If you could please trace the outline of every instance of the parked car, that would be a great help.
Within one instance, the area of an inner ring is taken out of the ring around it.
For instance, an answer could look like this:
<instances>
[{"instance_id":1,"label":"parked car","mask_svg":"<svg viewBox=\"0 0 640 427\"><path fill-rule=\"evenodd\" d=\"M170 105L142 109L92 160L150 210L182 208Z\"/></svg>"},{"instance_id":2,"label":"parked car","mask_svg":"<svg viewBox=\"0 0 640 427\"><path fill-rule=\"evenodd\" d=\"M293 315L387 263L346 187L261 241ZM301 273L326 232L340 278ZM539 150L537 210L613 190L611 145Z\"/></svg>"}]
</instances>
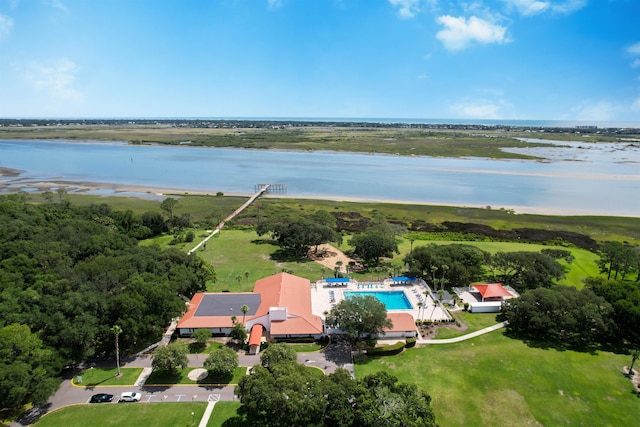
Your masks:
<instances>
[{"instance_id":1,"label":"parked car","mask_svg":"<svg viewBox=\"0 0 640 427\"><path fill-rule=\"evenodd\" d=\"M131 392L124 392L120 395L119 402L135 402L140 401L141 397L141 393Z\"/></svg>"},{"instance_id":2,"label":"parked car","mask_svg":"<svg viewBox=\"0 0 640 427\"><path fill-rule=\"evenodd\" d=\"M89 403L100 403L111 402L115 396L111 394L101 393L100 394L96 394L91 397L89 401Z\"/></svg>"}]
</instances>

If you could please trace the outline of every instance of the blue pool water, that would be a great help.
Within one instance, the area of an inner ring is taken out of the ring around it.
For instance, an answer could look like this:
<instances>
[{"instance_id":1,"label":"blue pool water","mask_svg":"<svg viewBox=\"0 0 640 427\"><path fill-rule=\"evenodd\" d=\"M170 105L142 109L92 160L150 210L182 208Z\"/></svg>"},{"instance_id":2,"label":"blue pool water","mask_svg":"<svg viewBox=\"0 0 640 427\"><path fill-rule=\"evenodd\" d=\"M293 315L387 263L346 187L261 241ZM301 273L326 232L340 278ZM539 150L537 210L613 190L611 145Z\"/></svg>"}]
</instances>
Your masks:
<instances>
[{"instance_id":1,"label":"blue pool water","mask_svg":"<svg viewBox=\"0 0 640 427\"><path fill-rule=\"evenodd\" d=\"M374 291L362 292L346 291L344 294L346 299L355 296L373 296L386 305L387 310L409 310L414 308L403 291Z\"/></svg>"}]
</instances>

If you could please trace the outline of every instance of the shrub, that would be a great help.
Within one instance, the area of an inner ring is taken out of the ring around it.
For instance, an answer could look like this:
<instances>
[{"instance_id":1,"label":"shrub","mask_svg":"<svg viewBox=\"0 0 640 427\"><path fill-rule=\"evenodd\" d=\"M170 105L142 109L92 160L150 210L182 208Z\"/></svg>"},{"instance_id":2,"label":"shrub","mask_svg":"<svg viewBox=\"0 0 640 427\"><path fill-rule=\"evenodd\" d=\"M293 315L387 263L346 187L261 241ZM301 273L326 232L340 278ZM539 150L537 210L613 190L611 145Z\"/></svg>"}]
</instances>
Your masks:
<instances>
[{"instance_id":1,"label":"shrub","mask_svg":"<svg viewBox=\"0 0 640 427\"><path fill-rule=\"evenodd\" d=\"M405 348L411 348L415 346L417 341L417 338L415 337L410 337L406 338Z\"/></svg>"},{"instance_id":2,"label":"shrub","mask_svg":"<svg viewBox=\"0 0 640 427\"><path fill-rule=\"evenodd\" d=\"M379 356L394 355L398 354L402 352L405 346L405 342L399 342L394 344L377 347L367 350L367 355L372 356Z\"/></svg>"}]
</instances>

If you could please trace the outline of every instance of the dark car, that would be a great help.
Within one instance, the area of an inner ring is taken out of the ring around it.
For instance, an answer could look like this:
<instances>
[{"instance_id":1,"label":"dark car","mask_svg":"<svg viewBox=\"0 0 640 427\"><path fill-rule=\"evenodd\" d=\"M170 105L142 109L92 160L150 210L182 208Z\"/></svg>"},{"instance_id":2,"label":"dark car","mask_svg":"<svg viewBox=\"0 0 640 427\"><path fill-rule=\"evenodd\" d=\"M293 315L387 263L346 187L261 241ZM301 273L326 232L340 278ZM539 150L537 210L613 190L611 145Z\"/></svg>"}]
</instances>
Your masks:
<instances>
[{"instance_id":1,"label":"dark car","mask_svg":"<svg viewBox=\"0 0 640 427\"><path fill-rule=\"evenodd\" d=\"M115 395L102 393L100 394L96 394L91 397L89 403L101 403L110 402L113 400L114 396Z\"/></svg>"}]
</instances>

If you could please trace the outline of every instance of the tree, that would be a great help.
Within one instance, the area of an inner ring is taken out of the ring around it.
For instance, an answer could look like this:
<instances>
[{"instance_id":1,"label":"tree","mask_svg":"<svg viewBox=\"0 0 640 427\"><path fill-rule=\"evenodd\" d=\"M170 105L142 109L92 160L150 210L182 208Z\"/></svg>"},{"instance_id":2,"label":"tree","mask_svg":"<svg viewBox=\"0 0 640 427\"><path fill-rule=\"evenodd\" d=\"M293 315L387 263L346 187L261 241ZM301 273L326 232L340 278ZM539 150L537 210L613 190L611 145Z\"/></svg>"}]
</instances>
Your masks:
<instances>
[{"instance_id":1,"label":"tree","mask_svg":"<svg viewBox=\"0 0 640 427\"><path fill-rule=\"evenodd\" d=\"M179 203L176 199L169 197L167 197L162 201L160 205L160 209L166 213L168 217L169 222L171 222L172 221L174 217L174 213L175 209Z\"/></svg>"},{"instance_id":2,"label":"tree","mask_svg":"<svg viewBox=\"0 0 640 427\"><path fill-rule=\"evenodd\" d=\"M154 370L166 372L173 375L177 374L179 368L186 368L188 365L188 361L187 354L185 349L174 344L168 344L170 345L158 347L154 352L152 366Z\"/></svg>"},{"instance_id":3,"label":"tree","mask_svg":"<svg viewBox=\"0 0 640 427\"><path fill-rule=\"evenodd\" d=\"M610 304L587 288L580 290L567 286L555 286L551 288L538 288L525 291L519 298L510 300L504 305L503 310L498 317L498 321L508 321L507 330L525 338L545 341L561 348L565 347L586 348L607 339L612 326L612 309Z\"/></svg>"},{"instance_id":4,"label":"tree","mask_svg":"<svg viewBox=\"0 0 640 427\"><path fill-rule=\"evenodd\" d=\"M564 267L551 257L545 254L538 252L530 252L520 251L518 252L498 252L489 258L489 266L493 273L494 280L513 287L520 292L526 289L531 289L539 287L549 287L553 286L554 282L564 277L565 273Z\"/></svg>"},{"instance_id":5,"label":"tree","mask_svg":"<svg viewBox=\"0 0 640 427\"><path fill-rule=\"evenodd\" d=\"M435 417L430 406L431 397L415 385L397 384L397 378L385 372L381 372L354 380L346 370L340 369L328 376L316 375L313 370L296 363L276 365L272 368L254 367L252 375L243 376L234 392L240 397L241 406L237 413L245 416L248 425L273 426L361 426L368 427L389 426L430 427L436 426Z\"/></svg>"},{"instance_id":6,"label":"tree","mask_svg":"<svg viewBox=\"0 0 640 427\"><path fill-rule=\"evenodd\" d=\"M255 229L260 236L270 232L281 248L295 257L302 258L306 256L311 246L316 246L325 243L340 240L339 236L333 229L328 226L303 218L288 222L263 223Z\"/></svg>"},{"instance_id":7,"label":"tree","mask_svg":"<svg viewBox=\"0 0 640 427\"><path fill-rule=\"evenodd\" d=\"M228 377L232 375L234 371L239 365L239 358L237 353L229 347L223 346L215 350L208 356L203 365L208 370L216 377Z\"/></svg>"},{"instance_id":8,"label":"tree","mask_svg":"<svg viewBox=\"0 0 640 427\"><path fill-rule=\"evenodd\" d=\"M600 248L600 257L598 261L598 265L601 273L607 273L607 280L612 279L612 273L614 280L618 280L618 274L623 281L627 274L637 269L640 256L635 248L619 242L607 242Z\"/></svg>"},{"instance_id":9,"label":"tree","mask_svg":"<svg viewBox=\"0 0 640 427\"><path fill-rule=\"evenodd\" d=\"M297 359L297 354L292 347L284 343L277 343L269 346L260 354L260 358L262 366L270 368L278 364L285 363L295 363Z\"/></svg>"},{"instance_id":10,"label":"tree","mask_svg":"<svg viewBox=\"0 0 640 427\"><path fill-rule=\"evenodd\" d=\"M443 288L443 281L454 286L465 286L476 280L480 280L483 274L483 269L485 262L485 252L473 246L461 244L443 245L430 244L418 247L405 257L404 262L409 265L410 275L423 278L435 291L438 287Z\"/></svg>"},{"instance_id":11,"label":"tree","mask_svg":"<svg viewBox=\"0 0 640 427\"><path fill-rule=\"evenodd\" d=\"M589 278L585 280L585 285L597 295L602 297L612 306L613 310L612 319L614 323L610 332L610 343L628 342L635 347L640 347L640 329L636 326L640 324L640 283L632 283L620 281L607 280L603 278Z\"/></svg>"},{"instance_id":12,"label":"tree","mask_svg":"<svg viewBox=\"0 0 640 427\"><path fill-rule=\"evenodd\" d=\"M204 328L200 328L193 332L191 336L201 348L205 348L208 341L211 337L211 331L208 329Z\"/></svg>"},{"instance_id":13,"label":"tree","mask_svg":"<svg viewBox=\"0 0 640 427\"><path fill-rule=\"evenodd\" d=\"M249 271L245 271L244 273L246 284L247 288L248 286L248 281L250 273Z\"/></svg>"},{"instance_id":14,"label":"tree","mask_svg":"<svg viewBox=\"0 0 640 427\"><path fill-rule=\"evenodd\" d=\"M58 387L60 382L55 376L62 367L61 361L51 349L47 348L39 337L31 332L27 325L12 324L0 328L0 408L17 408L29 402L39 405L44 404Z\"/></svg>"},{"instance_id":15,"label":"tree","mask_svg":"<svg viewBox=\"0 0 640 427\"><path fill-rule=\"evenodd\" d=\"M365 264L378 266L381 257L392 257L394 252L398 254L398 246L396 238L389 233L384 233L376 229L372 229L355 236L348 243L354 247L353 253L364 261Z\"/></svg>"},{"instance_id":16,"label":"tree","mask_svg":"<svg viewBox=\"0 0 640 427\"><path fill-rule=\"evenodd\" d=\"M246 340L248 335L244 325L241 323L234 322L234 324L230 332L230 337L234 339L239 343L244 343Z\"/></svg>"},{"instance_id":17,"label":"tree","mask_svg":"<svg viewBox=\"0 0 640 427\"><path fill-rule=\"evenodd\" d=\"M631 364L629 368L629 372L628 373L629 377L633 377L634 374L633 367L635 363L639 358L640 360L640 350L634 350L631 350L630 354L632 358L632 360Z\"/></svg>"},{"instance_id":18,"label":"tree","mask_svg":"<svg viewBox=\"0 0 640 427\"><path fill-rule=\"evenodd\" d=\"M241 310L243 314L243 318L242 322L243 326L245 324L245 320L246 314L249 310L249 307L246 305L242 305L240 309Z\"/></svg>"},{"instance_id":19,"label":"tree","mask_svg":"<svg viewBox=\"0 0 640 427\"><path fill-rule=\"evenodd\" d=\"M346 333L352 344L367 336L371 336L384 335L384 328L392 328L393 324L387 316L386 306L376 298L372 296L354 296L340 301L329 313L326 317L326 324L331 327L336 328Z\"/></svg>"},{"instance_id":20,"label":"tree","mask_svg":"<svg viewBox=\"0 0 640 427\"><path fill-rule=\"evenodd\" d=\"M119 353L119 337L123 332L122 328L118 325L114 325L110 330L114 334L115 338L116 363L117 369L117 377L121 376L120 366Z\"/></svg>"}]
</instances>

